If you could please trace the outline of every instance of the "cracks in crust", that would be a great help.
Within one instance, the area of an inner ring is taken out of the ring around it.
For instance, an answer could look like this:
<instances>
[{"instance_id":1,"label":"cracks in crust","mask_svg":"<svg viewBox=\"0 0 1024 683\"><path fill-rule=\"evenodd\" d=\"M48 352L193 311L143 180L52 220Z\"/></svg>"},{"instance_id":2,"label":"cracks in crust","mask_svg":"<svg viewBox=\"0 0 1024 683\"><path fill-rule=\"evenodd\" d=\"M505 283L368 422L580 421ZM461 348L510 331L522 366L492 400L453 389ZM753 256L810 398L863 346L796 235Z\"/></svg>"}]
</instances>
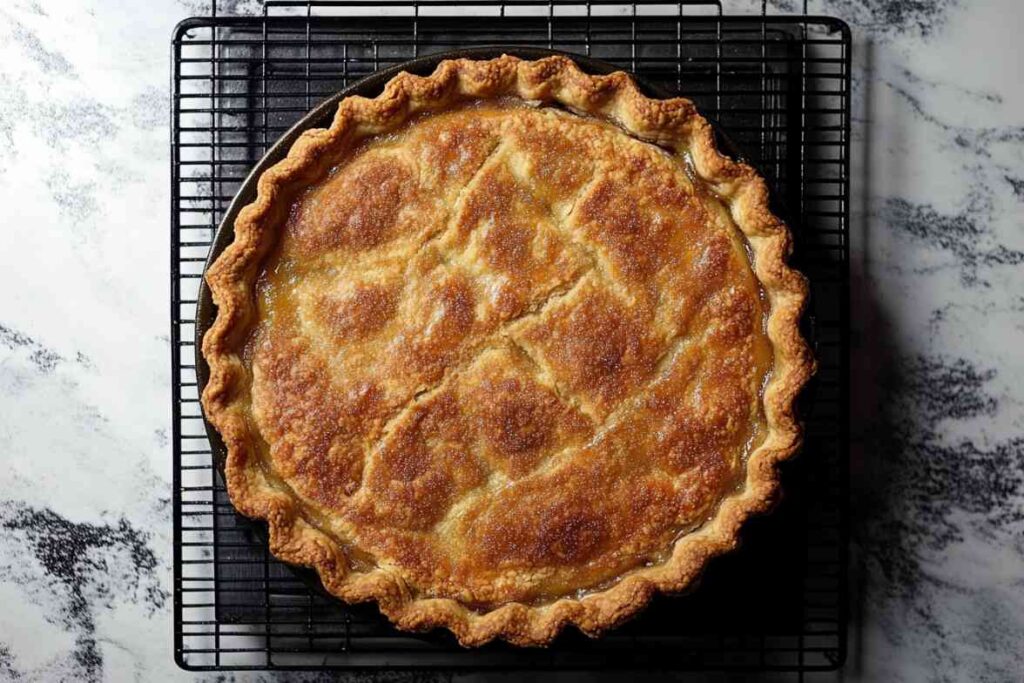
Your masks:
<instances>
[{"instance_id":1,"label":"cracks in crust","mask_svg":"<svg viewBox=\"0 0 1024 683\"><path fill-rule=\"evenodd\" d=\"M622 286L612 273L609 262L600 252L599 248L589 240L585 239L580 236L568 226L581 200L601 178L601 174L595 171L576 194L564 216L560 217L554 212L553 207L537 199L538 203L544 206L553 225L561 234L568 239L570 245L580 250L590 263L595 276L605 286L610 289L614 289L624 300L631 300L630 296L623 292Z\"/></svg>"},{"instance_id":2,"label":"cracks in crust","mask_svg":"<svg viewBox=\"0 0 1024 683\"><path fill-rule=\"evenodd\" d=\"M376 441L380 443L387 439L395 425L406 415L414 410L417 406L437 393L442 389L448 379L458 373L454 371L450 372L446 369L445 374L434 385L417 390L403 405L396 409L395 413L382 426L380 434ZM362 481L358 489L362 489ZM364 479L366 469L364 466Z\"/></svg>"},{"instance_id":3,"label":"cracks in crust","mask_svg":"<svg viewBox=\"0 0 1024 683\"><path fill-rule=\"evenodd\" d=\"M669 363L684 346L693 345L698 341L690 334L688 329L684 329L669 339L668 345L664 351L655 361L653 374L656 379L664 373Z\"/></svg>"},{"instance_id":4,"label":"cracks in crust","mask_svg":"<svg viewBox=\"0 0 1024 683\"><path fill-rule=\"evenodd\" d=\"M495 343L495 339L504 341L507 346L522 349L521 345L511 337L510 328L530 318L541 316L550 307L573 292L591 271L587 269L573 281L552 289L548 295L516 316L509 319L479 343L466 351L462 361L446 368L441 378L431 386L419 389L385 424L377 441L384 441L395 424L418 405L440 391L447 384L466 370L483 353L489 350L502 348L502 344ZM558 390L552 386L553 390L561 396ZM532 357L526 356L535 364Z\"/></svg>"},{"instance_id":5,"label":"cracks in crust","mask_svg":"<svg viewBox=\"0 0 1024 683\"><path fill-rule=\"evenodd\" d=\"M510 333L509 329L525 320L542 315L548 308L574 291L592 270L584 271L574 280L553 289L542 299L518 315L508 320L480 344L467 352L465 361L447 369L441 379L433 386L419 390L388 422L379 440L383 443L392 427L419 404L437 394L475 362L480 355L490 350L505 348L525 359L535 369L534 378L540 385L552 390L560 400L573 406L596 425L596 420L582 405L577 396L565 393L536 358ZM458 509L468 506L471 499L475 500L481 493L474 495L467 491L463 495L462 499L450 507L445 515L433 528L442 528L458 516ZM497 470L489 469L487 481L474 491L494 490L500 487L504 482L496 478ZM552 462L573 448L569 447L549 456L548 460L530 475L549 470Z\"/></svg>"},{"instance_id":6,"label":"cracks in crust","mask_svg":"<svg viewBox=\"0 0 1024 683\"><path fill-rule=\"evenodd\" d=\"M509 333L509 328L529 318L540 316L543 312L576 289L590 271L586 270L574 280L550 291L548 295L523 312L507 321L480 344L466 353L463 362L446 369L444 375L432 386L421 389L387 422L377 443L383 443L395 425L420 404L437 394L475 362L479 356L489 350L505 348L525 358L535 370L534 379L540 384L552 390L560 400L574 406L593 423L595 418L580 404L578 397L565 394L555 380L545 381L550 375L526 348ZM471 499L475 500L480 494L475 495L465 492L461 500L449 508L445 515L433 528L442 528L458 516L458 509L467 506ZM496 490L503 483L495 478L496 470L489 469L487 481L474 490ZM552 455L535 471L547 471L555 459L569 451L571 447ZM364 467L364 480L368 467ZM372 455L372 449L367 455Z\"/></svg>"},{"instance_id":7,"label":"cracks in crust","mask_svg":"<svg viewBox=\"0 0 1024 683\"><path fill-rule=\"evenodd\" d=\"M641 387L625 398L620 403L605 419L600 430L595 436L595 440L600 438L616 425L622 413L637 403L638 397L645 395L649 388L663 376L670 362L685 348L695 346L701 341L689 335L685 332L681 332L671 339L668 346L661 356L655 362L652 378ZM689 388L694 378L690 376L685 387Z\"/></svg>"},{"instance_id":8,"label":"cracks in crust","mask_svg":"<svg viewBox=\"0 0 1024 683\"><path fill-rule=\"evenodd\" d=\"M499 139L492 147L468 180L460 189L455 198L449 205L448 211L444 221L444 227L429 237L423 244L421 248L438 241L451 230L453 221L464 202L465 196L484 170L491 160L498 156L504 146Z\"/></svg>"},{"instance_id":9,"label":"cracks in crust","mask_svg":"<svg viewBox=\"0 0 1024 683\"><path fill-rule=\"evenodd\" d=\"M490 341L496 337L500 338L527 358L540 370L541 367L519 342L511 337L509 328L529 318L540 316L548 307L569 294L591 273L604 280L597 272L603 263L599 257L573 238L572 233L555 214L551 206L535 197L538 203L545 208L554 226L565 236L569 237L571 244L580 248L588 257L590 267L582 272L572 281L557 285L547 292L545 296L505 322L482 343L467 352L468 359L446 369L443 375L434 385L417 390L383 425L378 441L385 440L397 422L422 402L439 391L441 387L460 374L485 351L499 347ZM470 178L459 191L452 203L445 221L445 227L429 238L423 246L438 241L453 228L452 223L464 201L466 195L489 163L500 154L503 146L499 140L492 148ZM568 220L574 211L580 199L589 189L597 174L595 173L573 199L564 220ZM559 387L543 382L562 399L563 395ZM593 420L593 416L582 408L578 400L571 403ZM448 254L441 254L445 263L450 263L452 257ZM547 372L543 371L541 376L546 376Z\"/></svg>"},{"instance_id":10,"label":"cracks in crust","mask_svg":"<svg viewBox=\"0 0 1024 683\"><path fill-rule=\"evenodd\" d=\"M475 170L471 176L458 192L454 200L450 205L442 228L430 236L421 246L421 250L431 244L437 242L452 229L452 223L464 201L466 195L490 161L500 153L502 145L499 140L493 146ZM386 420L380 431L378 441L382 441L387 438L396 422L403 416L410 411L429 394L433 395L454 372L446 368L445 373L433 386L421 387L402 405L397 408L392 416ZM447 254L442 253L442 260L447 264L449 260ZM407 280L409 275L407 267L406 272ZM410 268L414 259L410 259Z\"/></svg>"},{"instance_id":11,"label":"cracks in crust","mask_svg":"<svg viewBox=\"0 0 1024 683\"><path fill-rule=\"evenodd\" d=\"M569 208L564 217L557 216L550 205L545 205L552 222L559 231L570 240L571 245L582 250L591 261L596 270L602 273L602 278L608 284L614 282L607 262L599 252L596 246L587 240L581 238L567 225L575 214L581 200L599 180L599 175L596 171L588 180L573 199Z\"/></svg>"},{"instance_id":12,"label":"cracks in crust","mask_svg":"<svg viewBox=\"0 0 1024 683\"><path fill-rule=\"evenodd\" d=\"M598 441L615 423L617 416L633 403L635 396L642 393L663 374L668 362L682 347L697 342L684 332L679 333L669 341L669 345L656 361L652 379L642 387L621 402L620 406L602 420L586 407L578 395L567 391L555 381L549 369L518 339L511 334L510 328L519 324L526 319L539 316L552 305L578 288L588 275L596 279L607 288L616 290L626 301L632 298L621 292L622 286L612 274L608 262L593 243L580 237L568 224L571 220L581 200L602 177L596 170L572 199L564 216L559 217L550 205L534 195L534 200L545 209L553 225L563 237L567 238L569 245L578 249L586 256L589 266L574 281L555 287L543 298L518 315L510 319L491 336L501 336L510 349L529 362L534 369L534 377L543 386L553 391L562 402L573 407L590 421L595 430L591 443ZM482 346L466 365L470 365L479 353L495 346L491 344ZM455 377L465 366L461 366L450 375ZM544 464L538 471L549 469ZM439 385L447 381L447 376L440 381ZM548 459L557 457L561 452Z\"/></svg>"},{"instance_id":13,"label":"cracks in crust","mask_svg":"<svg viewBox=\"0 0 1024 683\"><path fill-rule=\"evenodd\" d=\"M505 338L510 348L521 357L525 359L534 369L534 376L538 383L554 392L560 401L572 406L581 413L587 417L595 428L599 426L596 417L583 404L578 395L566 392L557 382L551 374L550 370L543 365L520 341L508 334Z\"/></svg>"}]
</instances>

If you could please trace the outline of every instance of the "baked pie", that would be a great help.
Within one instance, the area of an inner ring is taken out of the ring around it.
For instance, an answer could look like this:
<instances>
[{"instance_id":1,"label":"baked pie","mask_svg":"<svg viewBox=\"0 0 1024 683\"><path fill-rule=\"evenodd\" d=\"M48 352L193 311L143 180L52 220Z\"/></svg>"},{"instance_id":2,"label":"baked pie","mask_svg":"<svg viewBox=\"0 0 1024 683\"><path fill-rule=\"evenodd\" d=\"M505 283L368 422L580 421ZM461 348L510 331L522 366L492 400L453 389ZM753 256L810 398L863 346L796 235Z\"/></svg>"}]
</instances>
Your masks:
<instances>
[{"instance_id":1,"label":"baked pie","mask_svg":"<svg viewBox=\"0 0 1024 683\"><path fill-rule=\"evenodd\" d=\"M400 73L377 98L350 97L341 102L330 128L304 132L286 158L258 178L258 198L237 215L234 238L205 275L219 312L201 347L211 372L202 397L205 413L227 444L226 484L237 510L268 522L272 553L285 561L315 568L327 590L347 602L374 600L399 629L449 628L467 647L500 638L522 645L547 644L568 622L593 635L637 613L656 591L679 591L690 585L710 557L734 547L743 519L770 506L778 490L776 464L794 453L802 439L793 402L815 366L797 327L808 290L804 278L786 266L792 236L769 210L766 184L752 169L717 152L711 127L686 99L656 100L643 96L625 73L589 76L564 56L531 61L505 56L488 61L445 60L429 78Z\"/></svg>"}]
</instances>

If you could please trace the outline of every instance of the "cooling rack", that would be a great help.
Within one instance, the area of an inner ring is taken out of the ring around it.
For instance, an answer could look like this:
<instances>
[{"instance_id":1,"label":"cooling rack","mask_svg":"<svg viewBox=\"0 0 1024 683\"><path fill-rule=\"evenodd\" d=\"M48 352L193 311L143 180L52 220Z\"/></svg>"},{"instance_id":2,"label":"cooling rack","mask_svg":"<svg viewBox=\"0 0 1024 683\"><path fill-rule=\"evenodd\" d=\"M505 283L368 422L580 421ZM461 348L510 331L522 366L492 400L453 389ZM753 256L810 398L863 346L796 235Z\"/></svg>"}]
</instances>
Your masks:
<instances>
[{"instance_id":1,"label":"cooling rack","mask_svg":"<svg viewBox=\"0 0 1024 683\"><path fill-rule=\"evenodd\" d=\"M795 679L839 667L846 655L846 586L848 398L848 259L850 35L844 23L827 17L726 15L717 1L675 3L434 1L388 3L267 0L259 16L211 15L184 20L172 33L171 295L174 492L174 647L177 664L188 669L509 669L599 670L614 667L690 670L769 670L794 673ZM395 631L372 605L346 606L311 588L307 578L270 557L258 526L234 513L215 468L198 401L194 336L198 285L216 226L250 168L288 127L327 96L379 69L433 52L497 43L552 48L602 59L632 71L654 85L693 98L773 184L777 207L795 234L795 265L811 280L813 334L820 368L805 405L806 443L801 456L784 466L785 498L775 513L748 523L740 550L712 561L699 588L682 597L658 597L640 617L595 641L569 630L548 649L517 649L499 643L466 652L447 633L411 634Z\"/></svg>"}]
</instances>

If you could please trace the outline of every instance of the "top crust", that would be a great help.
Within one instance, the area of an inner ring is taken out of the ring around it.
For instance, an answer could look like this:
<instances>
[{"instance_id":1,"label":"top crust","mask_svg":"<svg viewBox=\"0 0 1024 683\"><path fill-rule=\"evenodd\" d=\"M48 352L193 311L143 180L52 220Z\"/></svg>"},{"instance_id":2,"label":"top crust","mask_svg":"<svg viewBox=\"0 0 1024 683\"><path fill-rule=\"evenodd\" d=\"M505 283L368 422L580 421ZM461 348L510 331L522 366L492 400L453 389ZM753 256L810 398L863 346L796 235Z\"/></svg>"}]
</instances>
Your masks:
<instances>
[{"instance_id":1,"label":"top crust","mask_svg":"<svg viewBox=\"0 0 1024 683\"><path fill-rule=\"evenodd\" d=\"M687 99L648 100L624 73L590 77L564 56L530 61L504 56L488 61L446 60L428 77L398 74L377 98L349 97L340 103L331 128L305 131L285 158L259 177L257 200L238 213L234 239L205 275L219 314L201 344L211 375L201 397L206 416L225 438L227 489L236 508L269 524L271 550L279 559L316 568L327 590L347 601L375 600L400 629L447 627L468 647L500 637L520 645L546 645L569 622L593 636L635 614L656 591L679 591L691 584L709 558L734 547L743 520L770 507L778 492L776 464L796 452L802 436L793 405L815 364L797 328L807 294L806 280L784 263L792 247L789 231L768 209L766 183L750 168L718 153L710 126ZM525 104L556 104L591 118Z\"/></svg>"}]
</instances>

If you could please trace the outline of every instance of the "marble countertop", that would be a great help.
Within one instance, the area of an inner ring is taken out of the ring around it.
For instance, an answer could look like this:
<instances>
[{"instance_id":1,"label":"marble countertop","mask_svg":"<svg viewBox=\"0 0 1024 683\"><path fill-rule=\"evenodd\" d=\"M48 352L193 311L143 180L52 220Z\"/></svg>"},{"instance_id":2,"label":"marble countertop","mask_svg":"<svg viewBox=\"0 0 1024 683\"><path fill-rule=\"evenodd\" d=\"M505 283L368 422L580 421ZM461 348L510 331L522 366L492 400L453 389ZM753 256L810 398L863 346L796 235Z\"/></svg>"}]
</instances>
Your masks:
<instances>
[{"instance_id":1,"label":"marble countertop","mask_svg":"<svg viewBox=\"0 0 1024 683\"><path fill-rule=\"evenodd\" d=\"M855 47L853 148L854 474L853 613L849 664L839 679L872 681L1005 681L1024 677L1024 170L1023 4L1014 0L973 3L962 0L813 0L809 11L842 17L853 26ZM122 0L16 1L0 6L0 187L5 243L0 249L0 655L0 681L196 680L173 665L171 631L170 378L168 314L168 106L169 36L176 21L209 9L199 0L160 0L140 5ZM757 0L724 0L728 13L757 11ZM772 12L799 11L797 0L775 0ZM235 11L259 11L253 1L233 3Z\"/></svg>"}]
</instances>

